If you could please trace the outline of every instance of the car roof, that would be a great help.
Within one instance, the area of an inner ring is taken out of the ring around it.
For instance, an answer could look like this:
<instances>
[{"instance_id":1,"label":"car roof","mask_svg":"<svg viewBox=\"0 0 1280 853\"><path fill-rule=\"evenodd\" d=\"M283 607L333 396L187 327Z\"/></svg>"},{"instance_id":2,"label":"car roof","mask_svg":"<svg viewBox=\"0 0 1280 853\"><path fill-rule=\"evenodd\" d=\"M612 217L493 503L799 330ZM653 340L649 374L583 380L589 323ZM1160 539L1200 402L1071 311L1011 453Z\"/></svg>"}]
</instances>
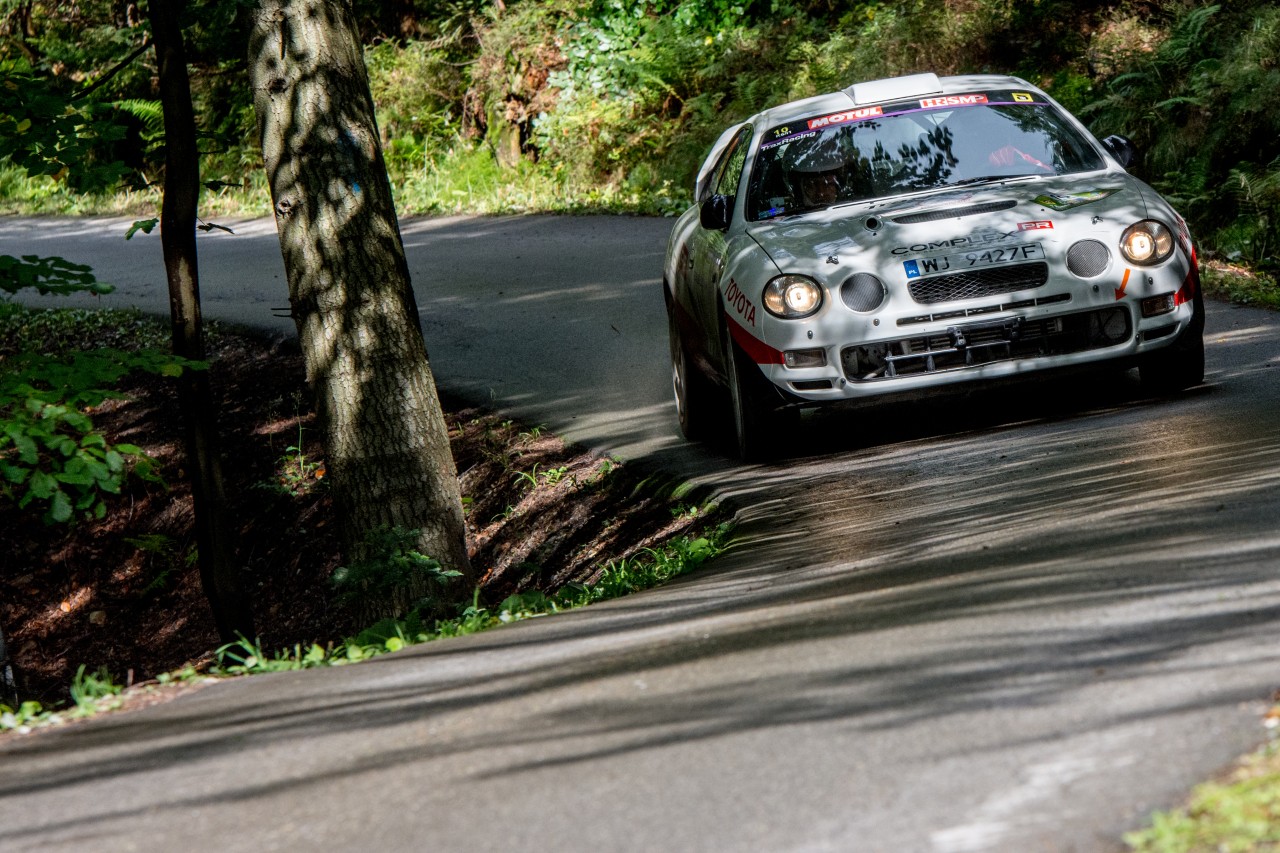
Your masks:
<instances>
[{"instance_id":1,"label":"car roof","mask_svg":"<svg viewBox=\"0 0 1280 853\"><path fill-rule=\"evenodd\" d=\"M1010 88L1026 89L1044 95L1042 91L1021 78L1004 75L971 75L940 77L932 73L926 73L857 83L843 90L795 101L767 109L748 120L752 125L773 126L810 116L911 98L964 93L976 90Z\"/></svg>"}]
</instances>

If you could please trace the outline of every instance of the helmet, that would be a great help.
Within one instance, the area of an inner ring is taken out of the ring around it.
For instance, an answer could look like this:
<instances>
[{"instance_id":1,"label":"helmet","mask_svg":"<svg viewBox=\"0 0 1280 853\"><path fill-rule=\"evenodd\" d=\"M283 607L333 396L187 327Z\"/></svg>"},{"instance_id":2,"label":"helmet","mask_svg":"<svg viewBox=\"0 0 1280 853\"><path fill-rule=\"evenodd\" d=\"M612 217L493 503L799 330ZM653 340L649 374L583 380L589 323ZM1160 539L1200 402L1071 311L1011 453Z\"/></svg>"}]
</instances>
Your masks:
<instances>
[{"instance_id":1,"label":"helmet","mask_svg":"<svg viewBox=\"0 0 1280 853\"><path fill-rule=\"evenodd\" d=\"M825 206L834 202L840 193L844 170L849 160L840 134L827 133L812 139L798 140L790 146L785 156L786 181L793 195L806 206Z\"/></svg>"}]
</instances>

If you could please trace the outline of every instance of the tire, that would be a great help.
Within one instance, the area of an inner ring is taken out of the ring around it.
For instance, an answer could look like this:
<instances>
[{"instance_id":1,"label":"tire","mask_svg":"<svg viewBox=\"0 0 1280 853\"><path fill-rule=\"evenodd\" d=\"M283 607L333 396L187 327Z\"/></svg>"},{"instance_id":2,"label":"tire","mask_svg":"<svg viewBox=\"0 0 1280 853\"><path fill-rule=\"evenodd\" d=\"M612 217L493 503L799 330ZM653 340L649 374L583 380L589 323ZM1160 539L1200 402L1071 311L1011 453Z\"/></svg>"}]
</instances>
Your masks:
<instances>
[{"instance_id":1,"label":"tire","mask_svg":"<svg viewBox=\"0 0 1280 853\"><path fill-rule=\"evenodd\" d=\"M703 441L711 436L716 415L718 390L710 380L696 365L690 357L673 310L669 310L669 338L672 369L672 386L680 429L685 438L691 441Z\"/></svg>"},{"instance_id":2,"label":"tire","mask_svg":"<svg viewBox=\"0 0 1280 853\"><path fill-rule=\"evenodd\" d=\"M1139 363L1139 374L1143 388L1150 393L1164 395L1178 392L1202 384L1204 376L1204 311L1202 299L1197 292L1193 305L1192 321L1179 338L1171 345L1148 355Z\"/></svg>"},{"instance_id":3,"label":"tire","mask_svg":"<svg viewBox=\"0 0 1280 853\"><path fill-rule=\"evenodd\" d=\"M779 397L753 360L734 342L726 327L723 334L734 442L732 450L741 461L750 463L769 461L780 457L783 448L789 445L787 430L798 423L797 413L791 410L779 411Z\"/></svg>"}]
</instances>

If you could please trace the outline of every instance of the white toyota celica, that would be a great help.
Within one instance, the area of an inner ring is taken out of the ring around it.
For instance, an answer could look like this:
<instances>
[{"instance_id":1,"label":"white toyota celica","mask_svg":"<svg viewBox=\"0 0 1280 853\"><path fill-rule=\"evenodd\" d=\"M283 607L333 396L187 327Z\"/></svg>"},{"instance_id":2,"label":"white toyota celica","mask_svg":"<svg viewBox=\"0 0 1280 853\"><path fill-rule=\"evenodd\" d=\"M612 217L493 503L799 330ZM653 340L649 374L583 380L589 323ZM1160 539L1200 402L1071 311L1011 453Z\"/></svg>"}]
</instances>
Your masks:
<instances>
[{"instance_id":1,"label":"white toyota celica","mask_svg":"<svg viewBox=\"0 0 1280 853\"><path fill-rule=\"evenodd\" d=\"M713 147L697 178L697 204L678 218L669 241L664 273L675 394L682 431L691 439L712 438L727 399L741 458L769 457L785 440L778 427L801 408L1095 363L1137 364L1144 385L1161 393L1189 387L1203 380L1203 310L1194 245L1183 218L1149 186L1125 171L1135 152L1129 140L1115 135L1101 142L1043 91L1015 77L918 75L856 84L845 90L771 108L726 131Z\"/></svg>"}]
</instances>

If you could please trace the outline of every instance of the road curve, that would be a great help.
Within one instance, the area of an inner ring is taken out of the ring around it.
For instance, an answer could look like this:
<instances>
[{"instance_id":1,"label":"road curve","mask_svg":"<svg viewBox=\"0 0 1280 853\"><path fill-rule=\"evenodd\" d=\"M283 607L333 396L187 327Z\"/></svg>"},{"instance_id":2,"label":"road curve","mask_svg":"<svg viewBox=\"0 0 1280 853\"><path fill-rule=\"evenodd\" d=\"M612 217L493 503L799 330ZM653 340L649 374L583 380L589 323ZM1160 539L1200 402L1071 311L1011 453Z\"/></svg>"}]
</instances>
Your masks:
<instances>
[{"instance_id":1,"label":"road curve","mask_svg":"<svg viewBox=\"0 0 1280 853\"><path fill-rule=\"evenodd\" d=\"M441 386L479 396L602 448L687 471L735 502L742 527L737 547L700 572L660 590L459 640L430 644L355 667L246 679L216 685L169 704L0 744L0 850L219 850L387 849L613 851L1108 851L1153 808L1173 806L1189 787L1266 738L1260 720L1280 676L1280 532L1280 324L1273 313L1209 305L1206 386L1172 399L1144 399L1132 376L1039 385L808 420L795 442L809 454L772 467L736 467L676 440L667 393L659 265L668 222L653 219L521 217L410 221L403 226L434 366ZM201 237L206 312L253 324L285 301L270 225L236 223L237 238ZM101 277L121 285L115 299L164 308L157 244L151 261L114 261L120 223L0 221L0 251L98 259Z\"/></svg>"}]
</instances>

